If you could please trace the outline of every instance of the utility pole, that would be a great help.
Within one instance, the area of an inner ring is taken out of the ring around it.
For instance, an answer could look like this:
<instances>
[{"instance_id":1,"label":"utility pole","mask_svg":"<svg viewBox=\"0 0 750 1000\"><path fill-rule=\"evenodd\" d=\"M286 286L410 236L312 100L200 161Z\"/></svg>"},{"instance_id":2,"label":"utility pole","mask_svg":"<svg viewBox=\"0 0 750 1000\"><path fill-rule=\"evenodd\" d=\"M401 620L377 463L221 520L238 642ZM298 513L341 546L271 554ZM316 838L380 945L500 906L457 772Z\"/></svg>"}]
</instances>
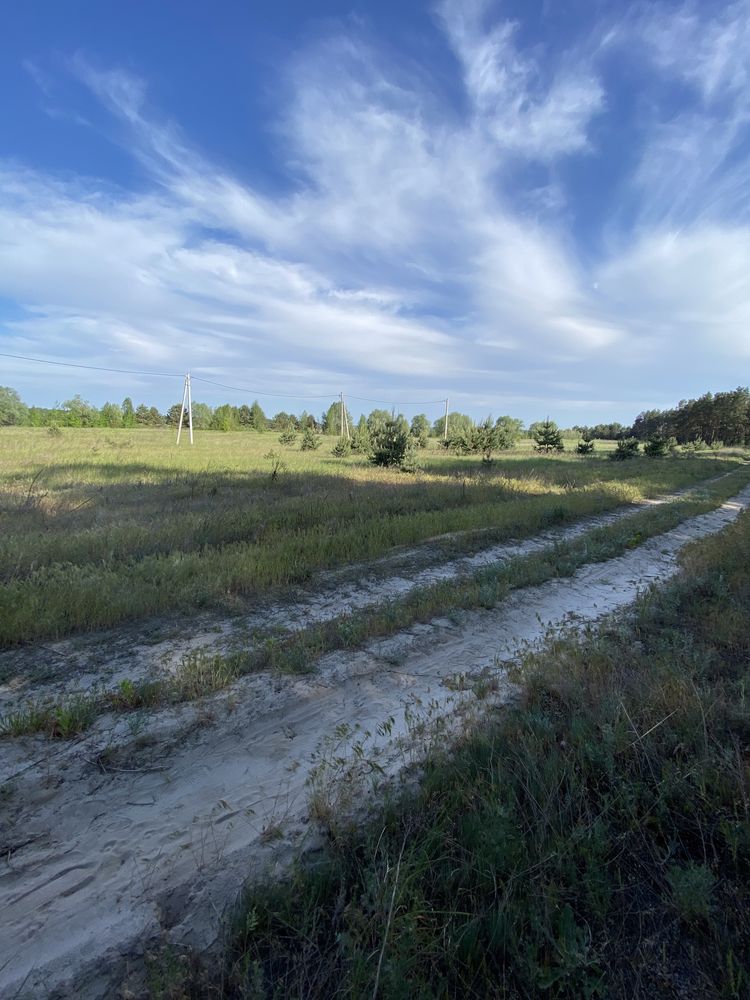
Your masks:
<instances>
[{"instance_id":1,"label":"utility pole","mask_svg":"<svg viewBox=\"0 0 750 1000\"><path fill-rule=\"evenodd\" d=\"M344 404L344 396L342 391L340 394L340 435L342 439L344 436L345 415Z\"/></svg>"},{"instance_id":2,"label":"utility pole","mask_svg":"<svg viewBox=\"0 0 750 1000\"><path fill-rule=\"evenodd\" d=\"M445 442L448 438L448 419L449 401L446 397L445 404L444 427L444 432L443 436Z\"/></svg>"},{"instance_id":3,"label":"utility pole","mask_svg":"<svg viewBox=\"0 0 750 1000\"><path fill-rule=\"evenodd\" d=\"M177 444L179 446L186 408L188 414L189 436L191 446L194 442L193 433L192 404L191 391L191 375L188 373L185 378L182 402L177 435Z\"/></svg>"}]
</instances>

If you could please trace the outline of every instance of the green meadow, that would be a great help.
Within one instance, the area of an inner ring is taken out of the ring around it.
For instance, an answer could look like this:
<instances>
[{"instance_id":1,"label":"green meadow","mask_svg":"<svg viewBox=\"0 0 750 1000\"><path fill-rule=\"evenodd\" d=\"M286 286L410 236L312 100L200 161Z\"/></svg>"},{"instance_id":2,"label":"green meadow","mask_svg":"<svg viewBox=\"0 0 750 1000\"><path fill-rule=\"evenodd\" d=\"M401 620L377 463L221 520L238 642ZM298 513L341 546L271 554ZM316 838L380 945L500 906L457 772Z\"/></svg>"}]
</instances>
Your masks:
<instances>
[{"instance_id":1,"label":"green meadow","mask_svg":"<svg viewBox=\"0 0 750 1000\"><path fill-rule=\"evenodd\" d=\"M247 602L283 588L308 582L315 573L377 558L397 548L455 532L451 551L470 550L491 541L531 536L542 529L690 486L737 467L741 457L731 453L611 462L600 445L592 458L566 453L541 457L527 442L484 465L478 456L455 457L433 440L421 454L422 469L414 474L374 467L363 456L334 456L335 437L318 436L319 448L302 452L298 443L283 446L273 432L204 432L177 447L172 430L45 429L0 428L0 645L8 646L100 628L161 614L207 608L241 610Z\"/></svg>"}]
</instances>

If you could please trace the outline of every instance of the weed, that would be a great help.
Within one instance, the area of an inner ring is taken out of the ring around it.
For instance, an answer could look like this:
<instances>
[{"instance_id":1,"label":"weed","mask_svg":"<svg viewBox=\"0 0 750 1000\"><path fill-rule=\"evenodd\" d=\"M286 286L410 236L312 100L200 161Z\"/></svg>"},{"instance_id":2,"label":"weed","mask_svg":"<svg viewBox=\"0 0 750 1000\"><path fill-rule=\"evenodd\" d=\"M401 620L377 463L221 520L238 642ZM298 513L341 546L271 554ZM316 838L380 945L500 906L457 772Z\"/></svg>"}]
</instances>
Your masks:
<instances>
[{"instance_id":1,"label":"weed","mask_svg":"<svg viewBox=\"0 0 750 1000\"><path fill-rule=\"evenodd\" d=\"M706 865L692 862L684 866L674 865L669 867L666 876L671 891L673 903L682 920L688 923L709 917L711 911L716 878Z\"/></svg>"}]
</instances>

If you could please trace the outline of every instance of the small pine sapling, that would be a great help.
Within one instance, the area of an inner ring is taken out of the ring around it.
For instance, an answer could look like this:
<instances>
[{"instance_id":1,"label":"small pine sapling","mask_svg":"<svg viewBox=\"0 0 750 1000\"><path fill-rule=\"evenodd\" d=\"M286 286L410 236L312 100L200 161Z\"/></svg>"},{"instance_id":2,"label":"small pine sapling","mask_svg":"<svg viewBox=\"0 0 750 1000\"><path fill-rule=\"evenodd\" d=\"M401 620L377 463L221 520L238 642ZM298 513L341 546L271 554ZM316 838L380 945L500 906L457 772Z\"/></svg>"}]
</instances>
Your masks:
<instances>
[{"instance_id":1,"label":"small pine sapling","mask_svg":"<svg viewBox=\"0 0 750 1000\"><path fill-rule=\"evenodd\" d=\"M314 429L308 425L303 432L300 449L304 451L311 450L316 450L320 444L320 440Z\"/></svg>"}]
</instances>

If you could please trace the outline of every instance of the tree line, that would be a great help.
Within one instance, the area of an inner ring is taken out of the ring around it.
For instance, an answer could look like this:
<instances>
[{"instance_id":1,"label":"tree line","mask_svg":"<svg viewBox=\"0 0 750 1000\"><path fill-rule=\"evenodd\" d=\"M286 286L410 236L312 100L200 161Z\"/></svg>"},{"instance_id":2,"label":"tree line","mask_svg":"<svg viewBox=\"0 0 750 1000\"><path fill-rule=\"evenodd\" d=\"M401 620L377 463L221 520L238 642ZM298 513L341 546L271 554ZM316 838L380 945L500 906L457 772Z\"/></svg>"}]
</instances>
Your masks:
<instances>
[{"instance_id":1,"label":"tree line","mask_svg":"<svg viewBox=\"0 0 750 1000\"><path fill-rule=\"evenodd\" d=\"M135 405L129 396L120 403L107 402L98 408L78 395L52 407L27 406L14 388L0 386L0 426L119 428L158 427L178 427L182 403L174 403L164 414L156 407L142 403ZM257 400L250 405L223 404L216 407L200 402L192 403L193 427L199 430L303 431L309 428L315 432L330 435L341 434L341 404L337 399L319 416L303 411L299 414L283 411L268 417ZM398 416L387 409L374 409L355 425L347 407L346 420L351 435L355 430L373 432ZM412 418L408 428L416 438L442 437L444 432L444 417L431 422L425 414L419 414ZM448 430L451 437L472 431L475 423L469 415L453 412L448 417Z\"/></svg>"},{"instance_id":2,"label":"tree line","mask_svg":"<svg viewBox=\"0 0 750 1000\"><path fill-rule=\"evenodd\" d=\"M746 387L739 387L731 391L705 394L697 399L683 400L673 409L644 411L637 416L632 427L632 436L640 440L657 438L667 439L673 437L681 444L702 441L709 445L739 445L750 444L750 390Z\"/></svg>"},{"instance_id":3,"label":"tree line","mask_svg":"<svg viewBox=\"0 0 750 1000\"><path fill-rule=\"evenodd\" d=\"M750 444L750 390L745 386L731 391L705 394L697 399L683 400L673 409L643 411L630 426L615 422L575 426L561 432L564 437L580 437L583 441L636 439L642 441L673 438L680 444L703 441L710 445L721 443L729 445ZM25 405L16 389L0 386L0 425L120 428L178 426L181 404L176 402L164 413L144 403L135 405L129 396L120 403L106 402L99 408L78 396L49 408ZM291 432L310 430L317 433L337 435L341 432L341 405L337 399L318 417L306 411L296 414L282 411L268 417L256 399L251 405L222 404L214 408L202 402L193 403L193 424L196 429L225 431L240 430ZM448 415L448 437L456 449L477 449L481 428L487 433L486 421L479 423L466 414L454 411ZM397 416L387 409L374 409L355 424L347 409L346 422L350 433L371 434ZM492 433L501 441L522 436L536 437L543 422L534 422L527 428L511 417L500 417ZM425 414L417 414L409 424L410 433L419 440L444 437L444 419L442 415L431 422Z\"/></svg>"}]
</instances>

